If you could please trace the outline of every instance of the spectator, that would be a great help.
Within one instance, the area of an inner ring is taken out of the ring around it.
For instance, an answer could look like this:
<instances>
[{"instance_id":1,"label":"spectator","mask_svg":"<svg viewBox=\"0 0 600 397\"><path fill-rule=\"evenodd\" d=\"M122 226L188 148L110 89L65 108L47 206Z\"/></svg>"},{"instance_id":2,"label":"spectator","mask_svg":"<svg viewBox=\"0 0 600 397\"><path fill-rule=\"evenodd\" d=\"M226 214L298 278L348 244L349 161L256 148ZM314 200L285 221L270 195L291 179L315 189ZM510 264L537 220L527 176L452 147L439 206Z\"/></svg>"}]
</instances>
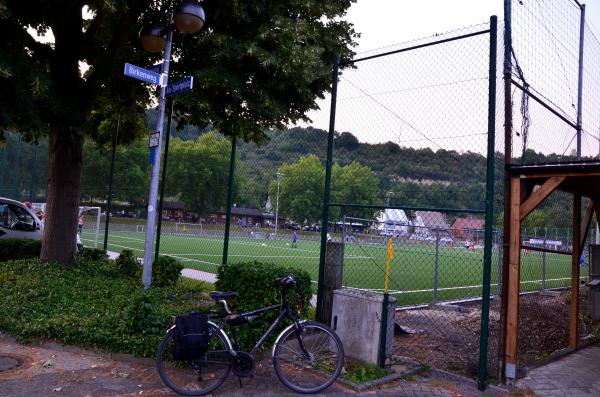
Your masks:
<instances>
[{"instance_id":1,"label":"spectator","mask_svg":"<svg viewBox=\"0 0 600 397\"><path fill-rule=\"evenodd\" d=\"M29 209L32 209L32 203L28 201L27 201L25 203L24 201L24 205Z\"/></svg>"},{"instance_id":2,"label":"spectator","mask_svg":"<svg viewBox=\"0 0 600 397\"><path fill-rule=\"evenodd\" d=\"M78 221L78 229L80 234L81 234L84 222L84 215L82 214L80 214Z\"/></svg>"},{"instance_id":3,"label":"spectator","mask_svg":"<svg viewBox=\"0 0 600 397\"><path fill-rule=\"evenodd\" d=\"M327 233L327 242L331 242L332 241L332 237L330 233Z\"/></svg>"}]
</instances>

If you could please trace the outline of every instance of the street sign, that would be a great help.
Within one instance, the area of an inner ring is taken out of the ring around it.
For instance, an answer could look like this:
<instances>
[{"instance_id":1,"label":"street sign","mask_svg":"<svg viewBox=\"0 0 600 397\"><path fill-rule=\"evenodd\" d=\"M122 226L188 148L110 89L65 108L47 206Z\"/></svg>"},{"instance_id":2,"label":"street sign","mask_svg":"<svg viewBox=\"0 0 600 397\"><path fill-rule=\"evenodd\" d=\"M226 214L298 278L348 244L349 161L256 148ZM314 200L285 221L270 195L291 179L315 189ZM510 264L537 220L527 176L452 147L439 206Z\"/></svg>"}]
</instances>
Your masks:
<instances>
[{"instance_id":1,"label":"street sign","mask_svg":"<svg viewBox=\"0 0 600 397\"><path fill-rule=\"evenodd\" d=\"M152 84L157 85L161 85L162 81L162 75L129 63L125 63L124 75Z\"/></svg>"},{"instance_id":2,"label":"street sign","mask_svg":"<svg viewBox=\"0 0 600 397\"><path fill-rule=\"evenodd\" d=\"M167 84L166 91L166 96L170 96L178 94L193 89L193 76L188 76L183 79L168 85Z\"/></svg>"},{"instance_id":3,"label":"street sign","mask_svg":"<svg viewBox=\"0 0 600 397\"><path fill-rule=\"evenodd\" d=\"M158 64L147 67L149 68L146 69L155 73L161 74L162 72L162 68L163 64L161 63Z\"/></svg>"},{"instance_id":4,"label":"street sign","mask_svg":"<svg viewBox=\"0 0 600 397\"><path fill-rule=\"evenodd\" d=\"M149 148L151 148L159 146L160 138L160 132L156 131L149 133Z\"/></svg>"}]
</instances>

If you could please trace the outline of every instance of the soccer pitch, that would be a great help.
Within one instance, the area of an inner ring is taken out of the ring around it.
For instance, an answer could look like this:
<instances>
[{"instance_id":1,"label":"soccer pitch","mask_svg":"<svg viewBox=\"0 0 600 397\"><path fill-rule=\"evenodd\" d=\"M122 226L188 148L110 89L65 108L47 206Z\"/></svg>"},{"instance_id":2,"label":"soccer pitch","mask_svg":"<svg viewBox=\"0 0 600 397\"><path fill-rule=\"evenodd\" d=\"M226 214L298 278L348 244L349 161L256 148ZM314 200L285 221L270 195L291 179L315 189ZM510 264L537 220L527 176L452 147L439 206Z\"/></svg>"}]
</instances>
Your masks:
<instances>
[{"instance_id":1,"label":"soccer pitch","mask_svg":"<svg viewBox=\"0 0 600 397\"><path fill-rule=\"evenodd\" d=\"M389 291L392 296L396 297L398 306L471 298L481 296L482 287L483 249L467 250L462 247L440 246L436 251L435 244L420 244L410 241L394 240L394 255L391 262ZM310 274L314 284L318 277L320 241L300 239L297 248L292 248L290 239L283 236L278 239L256 239L250 236L238 237L231 236L228 254L229 263L256 261L306 270ZM379 242L354 242L345 244L343 286L383 293L385 279L385 265L388 250L383 239ZM177 258L188 268L215 273L222 260L223 235L205 236L174 234L161 234L160 254ZM522 253L521 278L521 292L555 288L570 286L571 260L569 255L546 254L545 261L541 252ZM119 252L125 249L131 250L139 257L143 256L145 234L133 232L110 232L108 250ZM491 294L497 294L499 261L497 250L495 246L492 257ZM93 235L84 231L83 238L84 244L91 245Z\"/></svg>"}]
</instances>

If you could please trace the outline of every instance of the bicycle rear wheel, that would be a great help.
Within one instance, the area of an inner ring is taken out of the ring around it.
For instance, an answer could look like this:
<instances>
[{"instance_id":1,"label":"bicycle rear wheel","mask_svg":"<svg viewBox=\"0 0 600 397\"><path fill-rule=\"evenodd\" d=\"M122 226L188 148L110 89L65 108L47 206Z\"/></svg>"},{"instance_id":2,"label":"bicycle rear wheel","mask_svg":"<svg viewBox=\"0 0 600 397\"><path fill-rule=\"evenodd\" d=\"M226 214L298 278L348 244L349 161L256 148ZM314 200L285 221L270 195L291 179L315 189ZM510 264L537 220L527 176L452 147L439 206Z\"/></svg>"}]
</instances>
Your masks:
<instances>
[{"instance_id":1,"label":"bicycle rear wheel","mask_svg":"<svg viewBox=\"0 0 600 397\"><path fill-rule=\"evenodd\" d=\"M344 353L342 344L338 336L328 327L317 322L306 321L301 323L301 336L296 331L295 327L289 328L278 340L274 349L273 362L276 374L282 383L292 390L301 393L316 393L330 386L340 375L344 362ZM308 354L303 351L300 344L301 339Z\"/></svg>"},{"instance_id":2,"label":"bicycle rear wheel","mask_svg":"<svg viewBox=\"0 0 600 397\"><path fill-rule=\"evenodd\" d=\"M209 344L209 349L206 354L195 360L175 361L172 358L173 336L173 329L169 330L160 343L157 356L157 367L159 375L163 382L176 393L189 396L198 396L210 393L219 387L225 380L230 370L229 342L214 325L209 324L209 328L212 335Z\"/></svg>"}]
</instances>

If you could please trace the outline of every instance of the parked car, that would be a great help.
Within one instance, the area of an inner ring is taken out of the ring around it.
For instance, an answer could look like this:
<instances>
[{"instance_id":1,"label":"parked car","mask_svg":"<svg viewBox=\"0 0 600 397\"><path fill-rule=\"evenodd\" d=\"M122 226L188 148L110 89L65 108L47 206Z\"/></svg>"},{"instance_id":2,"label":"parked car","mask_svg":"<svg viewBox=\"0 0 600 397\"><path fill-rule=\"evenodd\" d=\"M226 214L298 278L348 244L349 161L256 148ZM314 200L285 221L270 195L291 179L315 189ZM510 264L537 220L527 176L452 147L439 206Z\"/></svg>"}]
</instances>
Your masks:
<instances>
[{"instance_id":1,"label":"parked car","mask_svg":"<svg viewBox=\"0 0 600 397\"><path fill-rule=\"evenodd\" d=\"M26 239L41 240L43 235L44 223L34 212L23 203L7 198L0 198L0 238L9 238ZM84 247L78 233L76 234L76 241L77 249L80 250Z\"/></svg>"},{"instance_id":2,"label":"parked car","mask_svg":"<svg viewBox=\"0 0 600 397\"><path fill-rule=\"evenodd\" d=\"M0 238L19 238L41 240L43 232L43 222L36 216L34 212L22 203L17 201L5 198L0 198Z\"/></svg>"}]
</instances>

